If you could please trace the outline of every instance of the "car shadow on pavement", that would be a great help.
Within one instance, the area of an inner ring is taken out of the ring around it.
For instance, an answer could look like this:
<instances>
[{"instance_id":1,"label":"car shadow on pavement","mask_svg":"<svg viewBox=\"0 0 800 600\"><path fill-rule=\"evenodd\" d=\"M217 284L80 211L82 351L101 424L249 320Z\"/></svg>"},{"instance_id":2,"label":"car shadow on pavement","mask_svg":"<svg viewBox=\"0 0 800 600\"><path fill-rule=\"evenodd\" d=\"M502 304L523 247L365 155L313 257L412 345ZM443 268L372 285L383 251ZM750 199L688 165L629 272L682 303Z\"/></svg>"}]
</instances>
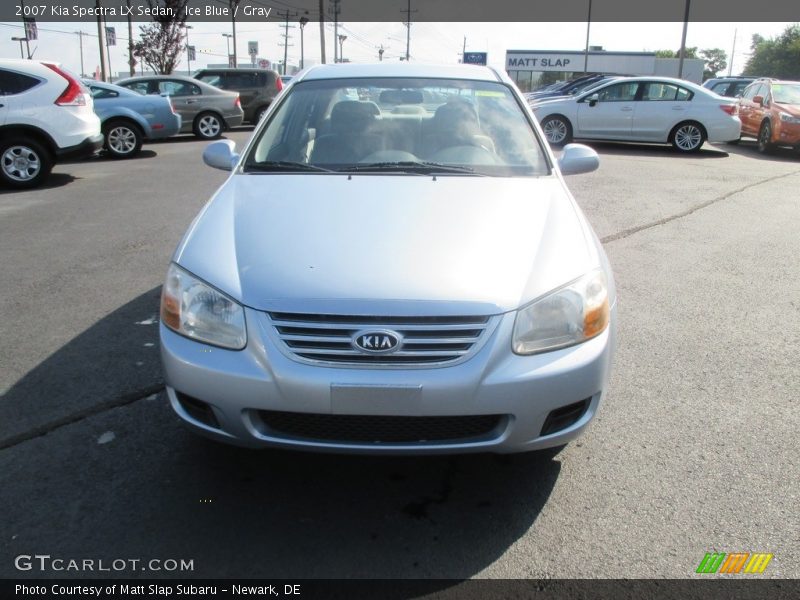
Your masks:
<instances>
[{"instance_id":1,"label":"car shadow on pavement","mask_svg":"<svg viewBox=\"0 0 800 600\"><path fill-rule=\"evenodd\" d=\"M728 156L726 147L717 146L706 143L698 151L690 153L684 153L674 150L671 146L655 144L647 144L624 142L615 142L611 143L603 142L586 141L582 143L596 150L599 154L616 155L643 156L662 156L679 159L685 158L696 159L703 159L724 158Z\"/></svg>"},{"instance_id":2,"label":"car shadow on pavement","mask_svg":"<svg viewBox=\"0 0 800 600\"><path fill-rule=\"evenodd\" d=\"M756 140L747 139L743 139L737 144L729 144L725 145L725 150L731 154L762 160L774 162L782 162L800 164L800 151L794 150L790 148L779 147L775 148L769 153L765 154L758 151L758 146Z\"/></svg>"},{"instance_id":3,"label":"car shadow on pavement","mask_svg":"<svg viewBox=\"0 0 800 600\"><path fill-rule=\"evenodd\" d=\"M1 403L0 422L22 424L25 432L50 414L49 425L0 450L0 487L8 492L0 537L10 542L0 553L12 557L31 548L61 557L193 559L191 573L113 572L102 576L328 578L469 578L490 567L533 527L558 481L562 459L555 450L522 455L396 456L327 455L276 450L249 450L208 441L186 430L169 406L161 382L154 317L160 289L151 289L113 312L57 350L9 389ZM13 560L1 558L1 576L80 577L81 572L11 573Z\"/></svg>"},{"instance_id":4,"label":"car shadow on pavement","mask_svg":"<svg viewBox=\"0 0 800 600\"><path fill-rule=\"evenodd\" d=\"M0 195L13 193L14 194L34 194L43 190L58 188L69 184L78 179L72 175L65 173L51 173L45 180L42 185L32 189L17 189L6 186L0 183Z\"/></svg>"}]
</instances>

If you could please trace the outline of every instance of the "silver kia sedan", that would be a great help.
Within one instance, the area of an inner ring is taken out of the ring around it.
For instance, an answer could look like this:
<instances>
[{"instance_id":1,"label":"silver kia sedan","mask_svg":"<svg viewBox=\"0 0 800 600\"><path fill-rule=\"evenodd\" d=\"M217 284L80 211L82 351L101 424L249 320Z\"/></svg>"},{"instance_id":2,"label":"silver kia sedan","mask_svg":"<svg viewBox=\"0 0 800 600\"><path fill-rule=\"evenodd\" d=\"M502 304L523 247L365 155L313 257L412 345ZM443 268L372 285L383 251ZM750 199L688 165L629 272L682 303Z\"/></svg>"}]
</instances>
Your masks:
<instances>
[{"instance_id":1,"label":"silver kia sedan","mask_svg":"<svg viewBox=\"0 0 800 600\"><path fill-rule=\"evenodd\" d=\"M218 440L251 447L265 446L333 452L406 453L522 452L563 445L578 436L595 416L607 390L615 343L616 297L611 268L599 241L569 191L562 176L595 170L599 161L593 150L573 143L556 160L523 97L505 74L486 67L397 64L312 66L271 107L240 154L232 141L213 142L204 153L205 163L232 173L196 218L175 251L162 292L160 336L167 394L176 413L197 432Z\"/></svg>"}]
</instances>

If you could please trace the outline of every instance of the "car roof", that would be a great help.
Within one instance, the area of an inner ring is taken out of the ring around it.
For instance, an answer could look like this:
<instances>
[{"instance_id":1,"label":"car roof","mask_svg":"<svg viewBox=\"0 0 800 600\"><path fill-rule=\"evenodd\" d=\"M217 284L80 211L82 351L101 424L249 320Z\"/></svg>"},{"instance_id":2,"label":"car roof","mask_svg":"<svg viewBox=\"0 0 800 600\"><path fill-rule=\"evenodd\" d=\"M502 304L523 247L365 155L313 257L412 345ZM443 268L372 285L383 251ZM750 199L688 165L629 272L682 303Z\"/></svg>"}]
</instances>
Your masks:
<instances>
[{"instance_id":1,"label":"car roof","mask_svg":"<svg viewBox=\"0 0 800 600\"><path fill-rule=\"evenodd\" d=\"M298 81L311 80L376 77L411 77L453 79L464 79L488 81L505 81L505 78L492 68L483 66L458 64L452 65L444 65L402 62L398 63L381 62L370 64L329 64L312 66L295 76Z\"/></svg>"}]
</instances>

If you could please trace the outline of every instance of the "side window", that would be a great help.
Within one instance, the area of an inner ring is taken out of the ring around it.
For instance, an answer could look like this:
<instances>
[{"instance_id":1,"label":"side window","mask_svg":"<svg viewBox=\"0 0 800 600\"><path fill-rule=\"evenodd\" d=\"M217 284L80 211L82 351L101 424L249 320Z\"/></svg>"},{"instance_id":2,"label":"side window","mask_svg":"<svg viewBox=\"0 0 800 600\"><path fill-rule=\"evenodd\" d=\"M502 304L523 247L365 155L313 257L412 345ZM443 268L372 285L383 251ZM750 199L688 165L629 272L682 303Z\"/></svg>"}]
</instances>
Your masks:
<instances>
[{"instance_id":1,"label":"side window","mask_svg":"<svg viewBox=\"0 0 800 600\"><path fill-rule=\"evenodd\" d=\"M760 84L757 88L755 95L758 96L758 95L762 96L765 100L769 92L769 90L768 86L764 84Z\"/></svg>"},{"instance_id":2,"label":"side window","mask_svg":"<svg viewBox=\"0 0 800 600\"><path fill-rule=\"evenodd\" d=\"M221 74L212 72L210 73L205 73L198 77L199 80L204 82L210 85L222 88L223 86L223 79Z\"/></svg>"},{"instance_id":3,"label":"side window","mask_svg":"<svg viewBox=\"0 0 800 600\"><path fill-rule=\"evenodd\" d=\"M731 84L726 82L723 82L712 85L712 91L720 95L726 95L728 89Z\"/></svg>"},{"instance_id":4,"label":"side window","mask_svg":"<svg viewBox=\"0 0 800 600\"><path fill-rule=\"evenodd\" d=\"M93 99L114 98L119 96L118 92L96 86L90 86Z\"/></svg>"},{"instance_id":5,"label":"side window","mask_svg":"<svg viewBox=\"0 0 800 600\"><path fill-rule=\"evenodd\" d=\"M692 99L693 93L686 89L681 87L677 87L677 92L675 100L678 101L688 101Z\"/></svg>"},{"instance_id":6,"label":"side window","mask_svg":"<svg viewBox=\"0 0 800 600\"><path fill-rule=\"evenodd\" d=\"M201 92L199 87L187 82L172 80L158 81L159 87L159 93L171 96L187 96L200 95Z\"/></svg>"},{"instance_id":7,"label":"side window","mask_svg":"<svg viewBox=\"0 0 800 600\"><path fill-rule=\"evenodd\" d=\"M598 94L600 102L625 102L634 101L639 83L637 82L627 82L625 83L611 85L599 91Z\"/></svg>"},{"instance_id":8,"label":"side window","mask_svg":"<svg viewBox=\"0 0 800 600\"><path fill-rule=\"evenodd\" d=\"M32 88L41 82L40 80L23 74L0 69L0 95L10 95L22 93Z\"/></svg>"},{"instance_id":9,"label":"side window","mask_svg":"<svg viewBox=\"0 0 800 600\"><path fill-rule=\"evenodd\" d=\"M143 95L148 95L149 81L137 81L125 84L124 83L124 87Z\"/></svg>"},{"instance_id":10,"label":"side window","mask_svg":"<svg viewBox=\"0 0 800 600\"><path fill-rule=\"evenodd\" d=\"M732 84L732 88L733 89L729 90L729 96L736 97L742 94L749 84L748 82L737 82L734 84Z\"/></svg>"}]
</instances>

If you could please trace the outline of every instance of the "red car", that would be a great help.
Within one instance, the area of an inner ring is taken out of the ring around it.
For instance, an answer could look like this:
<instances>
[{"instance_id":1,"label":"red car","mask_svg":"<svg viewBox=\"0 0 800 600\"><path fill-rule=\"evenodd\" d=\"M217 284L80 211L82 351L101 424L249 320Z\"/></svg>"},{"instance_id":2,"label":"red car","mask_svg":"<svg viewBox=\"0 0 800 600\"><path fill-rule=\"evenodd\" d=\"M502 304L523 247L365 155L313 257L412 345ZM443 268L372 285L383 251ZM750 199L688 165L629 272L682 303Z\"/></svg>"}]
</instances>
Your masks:
<instances>
[{"instance_id":1,"label":"red car","mask_svg":"<svg viewBox=\"0 0 800 600\"><path fill-rule=\"evenodd\" d=\"M768 153L778 146L788 146L800 151L800 82L760 79L749 85L744 91L739 101L739 114L742 125L741 133L743 137L752 137L758 139L758 150L763 153Z\"/></svg>"}]
</instances>

